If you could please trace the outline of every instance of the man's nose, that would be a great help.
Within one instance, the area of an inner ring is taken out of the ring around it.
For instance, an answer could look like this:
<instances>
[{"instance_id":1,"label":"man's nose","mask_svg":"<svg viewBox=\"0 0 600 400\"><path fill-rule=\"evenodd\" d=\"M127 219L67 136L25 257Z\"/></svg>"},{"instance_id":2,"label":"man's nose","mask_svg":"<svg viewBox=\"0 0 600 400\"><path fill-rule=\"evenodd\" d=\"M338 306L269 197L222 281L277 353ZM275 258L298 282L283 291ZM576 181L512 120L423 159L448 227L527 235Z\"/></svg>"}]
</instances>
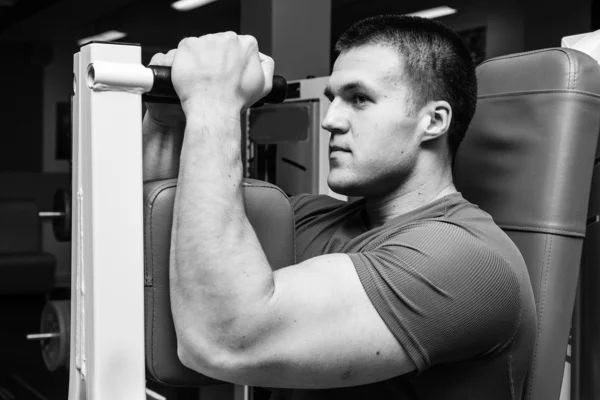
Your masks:
<instances>
[{"instance_id":1,"label":"man's nose","mask_svg":"<svg viewBox=\"0 0 600 400\"><path fill-rule=\"evenodd\" d=\"M347 117L339 105L337 105L335 99L330 105L326 114L321 124L322 128L332 133L346 133L349 128L349 122Z\"/></svg>"}]
</instances>

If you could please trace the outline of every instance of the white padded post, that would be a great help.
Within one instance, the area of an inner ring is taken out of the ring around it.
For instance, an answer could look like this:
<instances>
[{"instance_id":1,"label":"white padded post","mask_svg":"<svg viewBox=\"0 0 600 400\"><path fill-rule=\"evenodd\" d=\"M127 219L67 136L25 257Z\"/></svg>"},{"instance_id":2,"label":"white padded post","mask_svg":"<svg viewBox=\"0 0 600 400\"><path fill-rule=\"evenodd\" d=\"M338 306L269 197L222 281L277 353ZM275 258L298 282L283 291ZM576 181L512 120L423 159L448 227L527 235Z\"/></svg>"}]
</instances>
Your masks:
<instances>
[{"instance_id":1,"label":"white padded post","mask_svg":"<svg viewBox=\"0 0 600 400\"><path fill-rule=\"evenodd\" d=\"M142 166L142 127L140 94L129 91L95 91L88 87L86 76L89 64L105 61L139 65L141 61L141 47L134 45L94 43L84 46L74 57L73 140L72 208L73 212L72 238L71 339L69 400L145 400L143 259Z\"/></svg>"}]
</instances>

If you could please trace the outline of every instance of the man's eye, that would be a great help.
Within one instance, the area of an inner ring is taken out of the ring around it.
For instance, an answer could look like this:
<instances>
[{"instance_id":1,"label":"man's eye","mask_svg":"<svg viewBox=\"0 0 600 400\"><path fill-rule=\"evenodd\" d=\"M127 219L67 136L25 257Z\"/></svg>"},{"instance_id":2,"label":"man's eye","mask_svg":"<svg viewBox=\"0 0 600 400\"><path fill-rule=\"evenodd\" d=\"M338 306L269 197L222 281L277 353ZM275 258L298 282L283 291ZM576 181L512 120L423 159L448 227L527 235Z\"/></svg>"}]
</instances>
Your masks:
<instances>
[{"instance_id":1,"label":"man's eye","mask_svg":"<svg viewBox=\"0 0 600 400\"><path fill-rule=\"evenodd\" d=\"M369 99L365 96L361 94L354 94L353 97L353 102L357 104L363 104L367 102L368 100Z\"/></svg>"}]
</instances>

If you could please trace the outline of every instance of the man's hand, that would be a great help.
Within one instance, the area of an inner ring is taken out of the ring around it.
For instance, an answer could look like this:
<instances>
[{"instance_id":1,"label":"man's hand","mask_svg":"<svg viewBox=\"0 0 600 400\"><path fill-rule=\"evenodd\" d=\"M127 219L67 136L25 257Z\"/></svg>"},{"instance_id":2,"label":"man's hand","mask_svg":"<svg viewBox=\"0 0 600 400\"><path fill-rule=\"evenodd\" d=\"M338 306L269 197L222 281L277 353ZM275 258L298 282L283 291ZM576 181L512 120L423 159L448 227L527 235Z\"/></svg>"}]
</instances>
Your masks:
<instances>
[{"instance_id":1,"label":"man's hand","mask_svg":"<svg viewBox=\"0 0 600 400\"><path fill-rule=\"evenodd\" d=\"M204 107L207 101L221 103L226 107L232 107L234 111L240 111L252 105L271 91L274 66L273 60L269 57L259 53L256 39L252 36L238 35L233 32L217 33L196 38L185 38L179 44L174 56L172 71L172 81L186 115L197 107Z\"/></svg>"}]
</instances>

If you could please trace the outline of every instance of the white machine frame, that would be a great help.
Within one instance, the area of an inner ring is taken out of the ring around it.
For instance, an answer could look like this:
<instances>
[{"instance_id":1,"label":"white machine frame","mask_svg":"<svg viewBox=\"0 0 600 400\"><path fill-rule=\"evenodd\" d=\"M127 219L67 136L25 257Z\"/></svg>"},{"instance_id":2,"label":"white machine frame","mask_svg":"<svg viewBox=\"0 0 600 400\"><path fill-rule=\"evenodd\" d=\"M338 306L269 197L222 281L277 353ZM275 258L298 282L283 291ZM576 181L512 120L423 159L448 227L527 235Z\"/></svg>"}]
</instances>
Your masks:
<instances>
[{"instance_id":1,"label":"white machine frame","mask_svg":"<svg viewBox=\"0 0 600 400\"><path fill-rule=\"evenodd\" d=\"M127 399L136 400L145 399L143 244L143 215L142 200L143 190L141 133L142 129L140 96L130 91L92 90L87 83L88 66L99 61L133 64L141 64L141 47L94 43L84 46L74 57L72 218L71 338L69 400Z\"/></svg>"},{"instance_id":2,"label":"white machine frame","mask_svg":"<svg viewBox=\"0 0 600 400\"><path fill-rule=\"evenodd\" d=\"M150 90L153 78L141 64L141 46L111 43L89 43L74 55L72 218L71 324L69 400L145 400L147 395L160 400L165 398L146 389L145 368L144 322L143 186L142 161L142 109L141 94ZM244 386L235 386L233 399L249 399L249 388Z\"/></svg>"}]
</instances>

